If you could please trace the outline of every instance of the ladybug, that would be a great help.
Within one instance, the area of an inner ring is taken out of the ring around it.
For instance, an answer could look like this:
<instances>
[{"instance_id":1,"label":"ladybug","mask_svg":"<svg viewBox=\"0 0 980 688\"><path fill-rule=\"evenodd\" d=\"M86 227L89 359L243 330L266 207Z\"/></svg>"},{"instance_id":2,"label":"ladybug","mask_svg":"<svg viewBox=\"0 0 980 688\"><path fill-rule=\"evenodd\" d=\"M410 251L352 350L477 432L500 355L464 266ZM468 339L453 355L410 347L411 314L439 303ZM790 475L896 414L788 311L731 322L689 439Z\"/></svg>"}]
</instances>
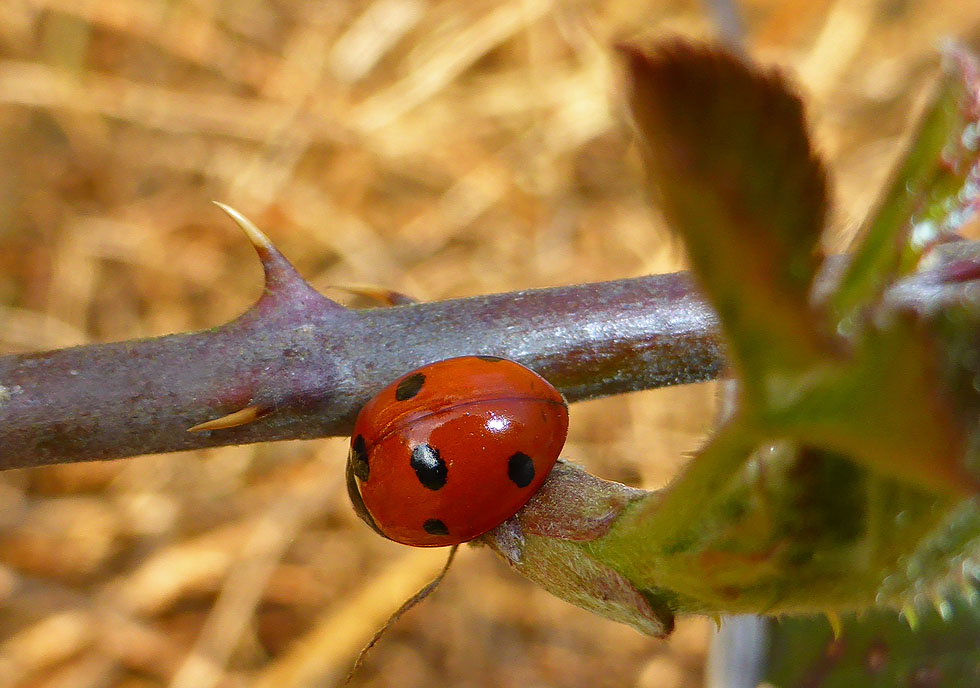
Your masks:
<instances>
[{"instance_id":1,"label":"ladybug","mask_svg":"<svg viewBox=\"0 0 980 688\"><path fill-rule=\"evenodd\" d=\"M383 537L412 546L447 546L472 540L513 516L542 485L555 463L566 439L568 424L567 404L559 391L538 374L513 361L490 356L465 356L429 364L399 378L367 403L356 418L347 465L348 492L357 514Z\"/></svg>"}]
</instances>

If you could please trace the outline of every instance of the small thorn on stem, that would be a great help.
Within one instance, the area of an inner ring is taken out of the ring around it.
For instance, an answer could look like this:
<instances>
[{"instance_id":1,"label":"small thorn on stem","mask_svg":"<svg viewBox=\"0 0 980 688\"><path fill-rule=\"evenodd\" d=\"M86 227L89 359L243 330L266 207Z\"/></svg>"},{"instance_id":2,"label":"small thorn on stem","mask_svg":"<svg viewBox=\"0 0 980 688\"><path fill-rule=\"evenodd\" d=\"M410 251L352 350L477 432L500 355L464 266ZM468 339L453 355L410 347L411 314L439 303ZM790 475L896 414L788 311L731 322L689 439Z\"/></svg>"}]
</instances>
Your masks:
<instances>
[{"instance_id":1,"label":"small thorn on stem","mask_svg":"<svg viewBox=\"0 0 980 688\"><path fill-rule=\"evenodd\" d=\"M829 611L825 613L834 635L834 640L839 640L842 635L842 623L840 615L835 611Z\"/></svg>"},{"instance_id":2,"label":"small thorn on stem","mask_svg":"<svg viewBox=\"0 0 980 688\"><path fill-rule=\"evenodd\" d=\"M418 299L408 295L381 287L366 285L336 286L330 288L368 299L384 306L397 306L418 303Z\"/></svg>"},{"instance_id":3,"label":"small thorn on stem","mask_svg":"<svg viewBox=\"0 0 980 688\"><path fill-rule=\"evenodd\" d=\"M917 630L919 623L919 618L917 610L913 604L907 604L901 608L901 614L905 619L910 629L913 631Z\"/></svg>"},{"instance_id":4,"label":"small thorn on stem","mask_svg":"<svg viewBox=\"0 0 980 688\"><path fill-rule=\"evenodd\" d=\"M949 621L952 615L953 611L952 607L948 600L937 592L935 592L929 597L937 613L943 621Z\"/></svg>"},{"instance_id":5,"label":"small thorn on stem","mask_svg":"<svg viewBox=\"0 0 980 688\"><path fill-rule=\"evenodd\" d=\"M394 623L398 621L402 615L417 605L433 592L443 580L455 558L459 545L452 545L445 565L437 576L400 606L387 620L366 645L360 651L351 669L342 685L348 685L363 663L368 653Z\"/></svg>"},{"instance_id":6,"label":"small thorn on stem","mask_svg":"<svg viewBox=\"0 0 980 688\"><path fill-rule=\"evenodd\" d=\"M187 429L187 432L200 432L233 428L242 426L255 421L271 413L271 410L263 406L255 405L244 408L221 417L200 423Z\"/></svg>"},{"instance_id":7,"label":"small thorn on stem","mask_svg":"<svg viewBox=\"0 0 980 688\"><path fill-rule=\"evenodd\" d=\"M965 571L961 571L959 578L959 585L961 594L964 600L971 606L975 606L980 598L976 587L972 579L967 575Z\"/></svg>"}]
</instances>

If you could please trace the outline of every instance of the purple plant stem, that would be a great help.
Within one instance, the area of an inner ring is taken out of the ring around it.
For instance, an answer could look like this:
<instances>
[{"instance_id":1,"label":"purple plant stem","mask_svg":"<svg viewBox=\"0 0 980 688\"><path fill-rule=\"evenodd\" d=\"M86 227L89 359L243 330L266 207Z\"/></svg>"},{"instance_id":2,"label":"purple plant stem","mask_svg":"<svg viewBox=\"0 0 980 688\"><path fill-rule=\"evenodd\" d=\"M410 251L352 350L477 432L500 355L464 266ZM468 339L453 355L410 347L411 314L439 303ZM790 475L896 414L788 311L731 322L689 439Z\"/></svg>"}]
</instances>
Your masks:
<instances>
[{"instance_id":1,"label":"purple plant stem","mask_svg":"<svg viewBox=\"0 0 980 688\"><path fill-rule=\"evenodd\" d=\"M718 376L723 364L714 315L683 273L369 310L348 310L312 291L273 247L256 245L266 270L266 293L255 306L233 322L206 331L31 354L0 356L0 469L113 458L224 445L348 434L360 405L391 380L427 362L466 354L491 354L517 360L545 375L572 401L649 388L707 380ZM192 426L248 406L260 406L268 415L246 426L198 433L186 432Z\"/></svg>"}]
</instances>

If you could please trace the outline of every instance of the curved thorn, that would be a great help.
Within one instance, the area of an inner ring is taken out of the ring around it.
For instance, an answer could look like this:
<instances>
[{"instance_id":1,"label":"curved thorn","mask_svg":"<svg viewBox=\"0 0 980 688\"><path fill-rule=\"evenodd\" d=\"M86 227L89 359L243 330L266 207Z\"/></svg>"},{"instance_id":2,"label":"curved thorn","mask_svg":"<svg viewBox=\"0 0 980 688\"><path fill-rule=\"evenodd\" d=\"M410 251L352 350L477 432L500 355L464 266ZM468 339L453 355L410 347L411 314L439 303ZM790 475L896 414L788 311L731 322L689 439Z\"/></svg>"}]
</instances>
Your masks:
<instances>
[{"instance_id":1,"label":"curved thorn","mask_svg":"<svg viewBox=\"0 0 980 688\"><path fill-rule=\"evenodd\" d=\"M251 242L257 249L262 248L268 250L275 250L274 246L269 238L253 223L238 211L225 204L218 201L212 201L215 205L221 209L233 219L245 233Z\"/></svg>"},{"instance_id":2,"label":"curved thorn","mask_svg":"<svg viewBox=\"0 0 980 688\"><path fill-rule=\"evenodd\" d=\"M282 255L268 237L252 222L238 211L223 203L216 201L211 201L218 207L231 217L236 224L243 230L258 255L265 274L266 287L270 288L276 283L301 284L310 290L310 288L287 259Z\"/></svg>"},{"instance_id":3,"label":"curved thorn","mask_svg":"<svg viewBox=\"0 0 980 688\"><path fill-rule=\"evenodd\" d=\"M244 408L221 417L200 423L187 429L187 432L201 432L239 427L255 421L271 413L267 408L256 405Z\"/></svg>"},{"instance_id":4,"label":"curved thorn","mask_svg":"<svg viewBox=\"0 0 980 688\"><path fill-rule=\"evenodd\" d=\"M266 297L272 296L280 300L297 304L313 302L322 309L335 309L346 310L343 306L325 297L314 289L256 225L238 211L218 201L211 201L218 207L231 217L245 233L257 253L265 274Z\"/></svg>"}]
</instances>

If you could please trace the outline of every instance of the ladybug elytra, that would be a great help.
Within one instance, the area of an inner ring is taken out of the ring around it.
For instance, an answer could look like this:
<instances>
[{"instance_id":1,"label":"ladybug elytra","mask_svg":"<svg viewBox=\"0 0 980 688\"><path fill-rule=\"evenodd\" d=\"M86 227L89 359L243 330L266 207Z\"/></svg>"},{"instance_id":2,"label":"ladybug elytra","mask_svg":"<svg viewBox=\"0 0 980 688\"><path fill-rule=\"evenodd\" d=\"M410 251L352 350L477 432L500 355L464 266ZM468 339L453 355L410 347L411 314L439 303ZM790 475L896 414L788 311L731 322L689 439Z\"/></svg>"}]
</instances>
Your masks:
<instances>
[{"instance_id":1,"label":"ladybug elytra","mask_svg":"<svg viewBox=\"0 0 980 688\"><path fill-rule=\"evenodd\" d=\"M454 545L474 539L513 516L542 485L556 461L566 438L568 423L567 403L555 388L536 373L513 361L487 356L467 356L433 363L406 374L387 387L364 406L356 419L347 465L348 490L357 514L379 533L393 541L416 546Z\"/></svg>"}]
</instances>

